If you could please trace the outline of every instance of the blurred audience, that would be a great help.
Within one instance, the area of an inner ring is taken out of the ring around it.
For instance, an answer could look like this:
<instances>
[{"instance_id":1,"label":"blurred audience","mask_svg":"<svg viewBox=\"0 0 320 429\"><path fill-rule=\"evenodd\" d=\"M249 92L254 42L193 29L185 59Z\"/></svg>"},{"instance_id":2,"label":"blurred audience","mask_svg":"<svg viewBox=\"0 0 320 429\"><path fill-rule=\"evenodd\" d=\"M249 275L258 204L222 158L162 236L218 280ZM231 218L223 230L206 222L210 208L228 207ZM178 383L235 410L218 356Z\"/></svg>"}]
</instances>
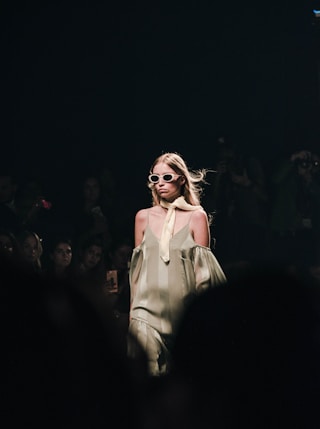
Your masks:
<instances>
[{"instance_id":1,"label":"blurred audience","mask_svg":"<svg viewBox=\"0 0 320 429\"><path fill-rule=\"evenodd\" d=\"M19 244L22 258L25 268L35 273L42 274L42 257L43 251L42 240L35 231L23 230L17 235L17 239Z\"/></svg>"},{"instance_id":2,"label":"blurred audience","mask_svg":"<svg viewBox=\"0 0 320 429\"><path fill-rule=\"evenodd\" d=\"M243 151L222 136L219 140L211 195L206 196L210 211L214 212L213 236L216 243L215 252L227 275L228 284L208 291L191 302L181 320L173 351L174 366L170 375L158 378L148 377L146 356L141 348L140 358L131 362L126 353L130 303L130 291L128 273L133 247L130 222L126 221L130 208L115 219L113 209L116 196L113 176L106 170L102 173L86 173L77 192L71 195L67 205L58 207L48 201L43 181L36 174L19 180L6 168L0 169L0 276L4 356L2 392L4 415L10 415L12 427L85 428L99 429L110 424L110 416L116 416L117 424L145 429L161 427L176 428L213 427L227 429L285 427L318 429L317 399L319 395L320 321L320 181L319 156L314 151L303 149L293 153L266 174L257 156ZM33 288L24 288L29 281Z\"/></svg>"},{"instance_id":3,"label":"blurred audience","mask_svg":"<svg viewBox=\"0 0 320 429\"><path fill-rule=\"evenodd\" d=\"M286 159L282 160L275 168L271 177L272 195L269 234L269 253L271 261L278 264L283 264L289 269L301 269L307 265L312 265L320 262L320 175L319 154L303 149L293 153Z\"/></svg>"},{"instance_id":4,"label":"blurred audience","mask_svg":"<svg viewBox=\"0 0 320 429\"><path fill-rule=\"evenodd\" d=\"M216 240L215 253L225 269L231 276L230 268L237 264L243 264L246 268L248 264L264 261L267 238L267 230L269 194L264 169L260 160L254 153L242 151L233 141L220 137L217 142L218 148L217 159L215 167L215 174L212 185L212 191L210 195L210 205L214 212L213 236Z\"/></svg>"},{"instance_id":5,"label":"blurred audience","mask_svg":"<svg viewBox=\"0 0 320 429\"><path fill-rule=\"evenodd\" d=\"M105 251L103 238L98 234L86 238L83 242L79 244L74 255L74 274L78 280L82 281L88 285L88 287L92 287L97 286L101 288L105 287L106 283L106 278L105 271L106 273Z\"/></svg>"},{"instance_id":6,"label":"blurred audience","mask_svg":"<svg viewBox=\"0 0 320 429\"><path fill-rule=\"evenodd\" d=\"M71 201L73 205L71 208L73 229L73 240L75 245L79 244L89 237L98 234L103 238L103 244L106 249L111 244L112 236L110 226L109 214L104 204L104 199L101 180L99 174L91 173L86 173L84 176L80 186L79 193L74 195Z\"/></svg>"},{"instance_id":7,"label":"blurred audience","mask_svg":"<svg viewBox=\"0 0 320 429\"><path fill-rule=\"evenodd\" d=\"M104 251L102 238L98 235L90 237L85 241L83 242L78 250L76 264L77 264L76 269L80 274L84 274L89 272L98 268L103 261L103 255Z\"/></svg>"},{"instance_id":8,"label":"blurred audience","mask_svg":"<svg viewBox=\"0 0 320 429\"><path fill-rule=\"evenodd\" d=\"M145 364L142 357L138 367L133 368L125 355L120 348L117 339L117 328L107 306L98 314L88 297L80 292L72 283L56 281L49 282L41 276L34 276L17 269L2 258L0 253L0 314L2 330L1 334L3 351L1 373L1 409L6 428L58 429L86 428L99 429L109 426L111 421L124 427L141 428L141 415L140 411ZM25 287L31 283L33 287Z\"/></svg>"},{"instance_id":9,"label":"blurred audience","mask_svg":"<svg viewBox=\"0 0 320 429\"><path fill-rule=\"evenodd\" d=\"M52 219L51 209L52 205L51 201L47 201L44 196L46 192L44 184L42 179L31 175L20 180L19 187L16 193L15 201L16 213L19 224L19 232L26 230L30 230L35 232L45 240L51 233Z\"/></svg>"},{"instance_id":10,"label":"blurred audience","mask_svg":"<svg viewBox=\"0 0 320 429\"><path fill-rule=\"evenodd\" d=\"M74 276L73 265L73 244L72 239L68 236L58 235L50 240L46 245L46 257L44 271L44 276L49 280L53 279L65 282L66 281L72 281Z\"/></svg>"}]
</instances>

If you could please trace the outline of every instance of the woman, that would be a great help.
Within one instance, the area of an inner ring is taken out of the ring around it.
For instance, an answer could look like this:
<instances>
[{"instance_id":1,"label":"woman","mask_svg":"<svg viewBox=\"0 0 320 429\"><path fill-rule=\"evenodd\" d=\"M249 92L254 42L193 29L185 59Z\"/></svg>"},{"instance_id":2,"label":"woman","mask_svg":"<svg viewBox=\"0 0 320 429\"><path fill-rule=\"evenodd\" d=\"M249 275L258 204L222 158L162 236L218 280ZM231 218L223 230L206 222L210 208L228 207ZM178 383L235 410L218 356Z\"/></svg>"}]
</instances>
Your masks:
<instances>
[{"instance_id":1,"label":"woman","mask_svg":"<svg viewBox=\"0 0 320 429\"><path fill-rule=\"evenodd\" d=\"M64 236L63 235L54 237L48 245L48 257L47 266L44 270L44 274L46 277L48 279L65 282L71 281L74 279L73 266L72 264L73 260L73 244L72 239L68 236Z\"/></svg>"},{"instance_id":2,"label":"woman","mask_svg":"<svg viewBox=\"0 0 320 429\"><path fill-rule=\"evenodd\" d=\"M226 279L224 272L210 249L210 219L200 204L200 198L207 170L190 171L182 157L176 153L164 153L155 160L150 170L148 186L152 195L152 207L139 210L136 214L134 232L135 239L129 274L131 293L130 320L128 342L128 356L133 359L139 356L140 349L136 348L132 338L137 338L147 356L150 375L157 376L166 374L170 371L171 350L179 322L183 312L192 297L209 287L224 283Z\"/></svg>"},{"instance_id":3,"label":"woman","mask_svg":"<svg viewBox=\"0 0 320 429\"><path fill-rule=\"evenodd\" d=\"M42 273L42 257L43 251L42 240L36 232L27 230L23 230L17 237L21 250L21 255L27 269L35 273Z\"/></svg>"},{"instance_id":4,"label":"woman","mask_svg":"<svg viewBox=\"0 0 320 429\"><path fill-rule=\"evenodd\" d=\"M100 273L105 277L104 249L102 236L94 235L89 237L84 241L80 245L78 250L77 259L75 263L75 272L81 276L87 276L92 278L99 277Z\"/></svg>"}]
</instances>

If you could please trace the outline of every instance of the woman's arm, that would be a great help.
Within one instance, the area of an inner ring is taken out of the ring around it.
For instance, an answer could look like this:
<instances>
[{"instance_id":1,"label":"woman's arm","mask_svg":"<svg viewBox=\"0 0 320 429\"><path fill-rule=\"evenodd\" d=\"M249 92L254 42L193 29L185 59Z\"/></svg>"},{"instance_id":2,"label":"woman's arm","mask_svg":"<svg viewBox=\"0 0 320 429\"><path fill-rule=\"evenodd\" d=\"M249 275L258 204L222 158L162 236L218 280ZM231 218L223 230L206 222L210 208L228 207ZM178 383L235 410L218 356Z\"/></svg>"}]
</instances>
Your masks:
<instances>
[{"instance_id":1,"label":"woman's arm","mask_svg":"<svg viewBox=\"0 0 320 429\"><path fill-rule=\"evenodd\" d=\"M193 236L194 241L199 245L207 247L210 247L210 232L207 214L204 210L198 210L193 213L190 222L190 229Z\"/></svg>"},{"instance_id":2,"label":"woman's arm","mask_svg":"<svg viewBox=\"0 0 320 429\"><path fill-rule=\"evenodd\" d=\"M141 209L136 213L135 220L134 235L135 247L139 246L141 243L143 239L144 233L147 223L147 218L148 214L147 209Z\"/></svg>"}]
</instances>

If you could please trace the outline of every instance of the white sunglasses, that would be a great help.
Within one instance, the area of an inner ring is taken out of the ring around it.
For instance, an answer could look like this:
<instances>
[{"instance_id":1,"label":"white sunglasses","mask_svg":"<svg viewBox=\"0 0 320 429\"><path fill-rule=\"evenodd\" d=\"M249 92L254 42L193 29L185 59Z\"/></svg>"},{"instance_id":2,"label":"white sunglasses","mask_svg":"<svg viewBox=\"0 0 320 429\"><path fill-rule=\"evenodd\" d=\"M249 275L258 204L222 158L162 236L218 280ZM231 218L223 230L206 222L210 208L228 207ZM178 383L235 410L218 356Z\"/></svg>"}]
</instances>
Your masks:
<instances>
[{"instance_id":1,"label":"white sunglasses","mask_svg":"<svg viewBox=\"0 0 320 429\"><path fill-rule=\"evenodd\" d=\"M174 178L181 177L181 175L176 174L168 173L161 175L153 173L148 176L149 181L154 184L158 183L160 180L161 177L163 181L169 183L167 182L171 182L176 179Z\"/></svg>"}]
</instances>

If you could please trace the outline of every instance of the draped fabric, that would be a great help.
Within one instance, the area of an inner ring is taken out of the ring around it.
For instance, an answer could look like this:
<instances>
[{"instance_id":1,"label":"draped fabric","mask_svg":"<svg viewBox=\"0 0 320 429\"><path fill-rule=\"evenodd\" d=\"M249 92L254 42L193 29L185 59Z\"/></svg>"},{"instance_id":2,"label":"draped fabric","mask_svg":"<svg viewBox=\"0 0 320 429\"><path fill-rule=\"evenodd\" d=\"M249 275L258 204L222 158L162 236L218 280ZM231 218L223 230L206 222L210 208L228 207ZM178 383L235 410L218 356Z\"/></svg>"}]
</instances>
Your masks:
<instances>
[{"instance_id":1,"label":"draped fabric","mask_svg":"<svg viewBox=\"0 0 320 429\"><path fill-rule=\"evenodd\" d=\"M186 202L183 196L181 196L171 203L164 200L160 200L160 205L168 210L162 231L159 244L160 248L160 256L164 262L168 263L170 259L169 250L169 242L173 235L174 226L175 222L175 209L178 208L182 210L188 211L192 211L197 210L203 208L199 205L193 206Z\"/></svg>"},{"instance_id":2,"label":"draped fabric","mask_svg":"<svg viewBox=\"0 0 320 429\"><path fill-rule=\"evenodd\" d=\"M210 248L198 245L194 240L190 231L189 223L192 216L191 211L189 222L171 237L169 244L170 250L170 261L166 263L160 258L160 252L159 239L155 236L148 223L141 244L134 249L132 255L129 274L131 293L131 303L129 332L138 339L148 356L150 373L154 375L162 374L167 372L170 359L170 345L174 340L176 331L185 308L194 297L207 289L224 283L226 278L220 265ZM136 351L129 344L128 355L134 359Z\"/></svg>"}]
</instances>

